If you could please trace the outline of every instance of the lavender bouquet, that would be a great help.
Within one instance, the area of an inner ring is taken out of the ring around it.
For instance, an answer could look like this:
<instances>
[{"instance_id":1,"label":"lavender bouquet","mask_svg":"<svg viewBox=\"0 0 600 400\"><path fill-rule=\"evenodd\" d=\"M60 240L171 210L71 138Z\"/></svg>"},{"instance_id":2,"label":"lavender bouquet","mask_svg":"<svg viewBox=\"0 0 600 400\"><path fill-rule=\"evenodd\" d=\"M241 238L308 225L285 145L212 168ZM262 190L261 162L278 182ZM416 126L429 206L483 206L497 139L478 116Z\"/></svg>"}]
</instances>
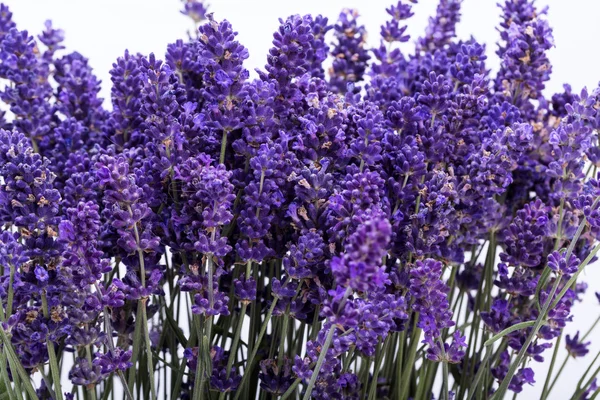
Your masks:
<instances>
[{"instance_id":1,"label":"lavender bouquet","mask_svg":"<svg viewBox=\"0 0 600 400\"><path fill-rule=\"evenodd\" d=\"M586 333L570 331L571 309L587 288L577 277L596 257L600 232L600 141L600 89L573 94L570 87L548 99L542 92L552 70L546 53L553 45L552 30L532 0L507 0L501 7L498 75L490 77L483 43L455 39L461 0L442 0L411 54L400 52L399 44L410 40L405 23L412 15L410 1L390 5L378 48L368 49L357 11L345 9L334 24L322 16L296 15L281 19L264 67L253 80L243 63L249 55L229 23L208 13L205 4L189 0L183 10L199 27L186 38L168 46L162 62L157 56L126 53L113 64L110 107L98 96L100 85L83 55L64 51L64 34L49 23L37 39L16 27L6 6L0 6L0 249L0 399L302 399L503 399L538 381L542 399L551 398L558 378L571 359L586 356L594 323ZM572 399L594 399L600 392L596 383L598 353L572 390ZM534 373L542 361L550 366L546 376ZM557 351L565 345L570 356L563 361Z\"/></svg>"}]
</instances>

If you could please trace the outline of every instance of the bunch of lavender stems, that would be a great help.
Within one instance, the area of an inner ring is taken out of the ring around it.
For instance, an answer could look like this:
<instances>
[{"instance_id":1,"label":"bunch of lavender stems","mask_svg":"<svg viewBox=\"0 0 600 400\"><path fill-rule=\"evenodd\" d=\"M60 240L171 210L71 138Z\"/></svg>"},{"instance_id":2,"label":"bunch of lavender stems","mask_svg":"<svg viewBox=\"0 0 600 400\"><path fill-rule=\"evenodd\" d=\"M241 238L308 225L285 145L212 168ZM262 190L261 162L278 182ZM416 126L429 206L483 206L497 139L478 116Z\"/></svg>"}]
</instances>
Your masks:
<instances>
[{"instance_id":1,"label":"bunch of lavender stems","mask_svg":"<svg viewBox=\"0 0 600 400\"><path fill-rule=\"evenodd\" d=\"M185 0L182 11L195 25L187 38L168 45L164 56L126 53L112 64L110 100L98 97L101 85L84 55L64 49L64 32L48 23L35 38L15 24L8 6L0 7L0 399L159 399L212 400L331 399L517 399L527 385L538 385L541 399L596 399L600 354L587 354L600 314L585 332L572 331L573 307L588 289L579 277L600 251L600 88L575 92L566 84L563 92L548 96L544 89L553 69L546 53L555 45L545 11L529 0L506 0L500 6L497 74L488 69L485 44L456 38L461 0L441 0L423 35L412 39L408 24L415 1L399 1L388 8L376 48L369 48L358 10L344 9L334 23L324 16L294 15L281 19L264 67L253 80L244 64L249 54L228 21L211 13L202 1ZM580 357L590 365L576 383L561 388L561 376Z\"/></svg>"}]
</instances>

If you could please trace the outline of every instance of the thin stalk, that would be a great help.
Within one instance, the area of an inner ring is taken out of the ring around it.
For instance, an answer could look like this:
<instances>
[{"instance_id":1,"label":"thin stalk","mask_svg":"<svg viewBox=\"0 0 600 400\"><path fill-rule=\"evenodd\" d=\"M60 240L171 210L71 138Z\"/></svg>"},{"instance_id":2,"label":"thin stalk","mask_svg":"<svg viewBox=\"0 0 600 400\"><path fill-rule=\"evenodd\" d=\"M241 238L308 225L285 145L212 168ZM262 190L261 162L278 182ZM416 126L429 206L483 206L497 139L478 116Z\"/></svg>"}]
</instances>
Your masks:
<instances>
[{"instance_id":1,"label":"thin stalk","mask_svg":"<svg viewBox=\"0 0 600 400\"><path fill-rule=\"evenodd\" d=\"M142 338L141 339L142 333L142 325L141 311L136 314L136 320L134 329L133 346L131 362L132 362L132 367L129 371L128 383L127 385L133 394L134 388L136 381L136 363L137 363L140 351ZM140 306L138 302L138 311Z\"/></svg>"},{"instance_id":2,"label":"thin stalk","mask_svg":"<svg viewBox=\"0 0 600 400\"><path fill-rule=\"evenodd\" d=\"M483 372L487 370L487 364L491 356L492 350L492 345L486 347L486 353L478 370L471 385L470 384L469 394L467 398L468 400L472 399L474 394L476 393L479 386L479 382L483 374Z\"/></svg>"},{"instance_id":3,"label":"thin stalk","mask_svg":"<svg viewBox=\"0 0 600 400\"><path fill-rule=\"evenodd\" d=\"M231 347L227 365L227 370L226 377L228 378L230 377L231 369L235 360L239 343L243 321L245 316L248 303L244 302L243 301L239 316L239 318Z\"/></svg>"},{"instance_id":4,"label":"thin stalk","mask_svg":"<svg viewBox=\"0 0 600 400\"><path fill-rule=\"evenodd\" d=\"M192 394L192 400L199 400L203 398L204 394L201 388L203 377L203 360L202 355L200 350L204 348L205 338L203 331L203 326L200 322L198 317L194 314L194 324L197 330L198 330L199 348L196 361L196 369L194 382L194 386Z\"/></svg>"},{"instance_id":5,"label":"thin stalk","mask_svg":"<svg viewBox=\"0 0 600 400\"><path fill-rule=\"evenodd\" d=\"M12 312L14 293L14 287L13 289L14 281L15 269L14 265L10 262L10 271L9 284L7 302L6 314L9 318L12 314Z\"/></svg>"},{"instance_id":6,"label":"thin stalk","mask_svg":"<svg viewBox=\"0 0 600 400\"><path fill-rule=\"evenodd\" d=\"M315 340L318 334L319 330L319 319L318 319L320 311L320 305L316 305L315 311L312 324L311 325L310 337L309 337L311 341Z\"/></svg>"},{"instance_id":7,"label":"thin stalk","mask_svg":"<svg viewBox=\"0 0 600 400\"><path fill-rule=\"evenodd\" d=\"M561 365L557 374L553 380L552 383L546 393L542 393L542 396L543 394L542 400L546 398L546 396L549 396L553 388L558 380L566 365L570 357L568 356L567 356ZM550 372L549 370L548 376L550 376Z\"/></svg>"},{"instance_id":8,"label":"thin stalk","mask_svg":"<svg viewBox=\"0 0 600 400\"><path fill-rule=\"evenodd\" d=\"M560 343L562 339L562 329L561 333L558 337L555 345L551 361L548 372L546 377L541 396L541 400L545 399L549 393L548 387L550 383L553 370L557 357L560 346ZM551 389L554 383L562 371L566 363L567 357L561 367L550 388Z\"/></svg>"},{"instance_id":9,"label":"thin stalk","mask_svg":"<svg viewBox=\"0 0 600 400\"><path fill-rule=\"evenodd\" d=\"M579 389L580 389L586 376L587 376L590 371L592 367L600 356L600 350L596 355L592 362L589 365L585 372L582 376L578 382L577 387Z\"/></svg>"},{"instance_id":10,"label":"thin stalk","mask_svg":"<svg viewBox=\"0 0 600 400\"><path fill-rule=\"evenodd\" d=\"M105 333L106 333L108 346L110 353L113 354L115 350L114 345L112 338L112 328L110 319L110 315L107 307L105 305L104 309ZM123 386L123 389L128 400L133 400L131 389L132 389L128 384L125 378L123 371L118 370L117 374ZM102 294L99 284L96 282L94 285L98 299L102 302Z\"/></svg>"},{"instance_id":11,"label":"thin stalk","mask_svg":"<svg viewBox=\"0 0 600 400\"><path fill-rule=\"evenodd\" d=\"M206 263L208 275L207 279L208 283L208 288L209 306L211 310L214 306L214 276L212 256L211 254L206 254ZM208 342L206 347L202 346L203 351L199 353L198 358L202 354L203 356L209 354L212 348L211 346L212 340L212 334L213 316L210 315L205 318L205 324L204 331L206 332L205 336ZM204 357L206 364L206 371L201 376L199 393L204 393L204 387L209 376L212 370L212 361L210 357ZM212 239L214 242L215 231L213 231ZM226 130L223 136L226 137ZM205 341L203 337L203 345ZM198 360L198 366L200 365Z\"/></svg>"},{"instance_id":12,"label":"thin stalk","mask_svg":"<svg viewBox=\"0 0 600 400\"><path fill-rule=\"evenodd\" d=\"M185 368L184 360L182 360L181 366L180 366L174 386L172 387L171 400L175 400L180 397L181 391L181 387L183 379ZM187 342L187 346L192 347L196 346L197 336L197 330L191 327L190 331L191 331L189 339Z\"/></svg>"},{"instance_id":13,"label":"thin stalk","mask_svg":"<svg viewBox=\"0 0 600 400\"><path fill-rule=\"evenodd\" d=\"M301 382L301 379L299 378L295 380L285 393L281 396L280 400L285 400L294 393L297 387Z\"/></svg>"},{"instance_id":14,"label":"thin stalk","mask_svg":"<svg viewBox=\"0 0 600 400\"><path fill-rule=\"evenodd\" d=\"M281 337L278 355L278 365L280 366L282 365L285 352L285 341L288 333L289 321L289 315L290 307L288 304L284 318L282 324L282 331L280 337ZM288 344L291 346L291 343Z\"/></svg>"},{"instance_id":15,"label":"thin stalk","mask_svg":"<svg viewBox=\"0 0 600 400\"><path fill-rule=\"evenodd\" d=\"M147 349L146 353L149 376L150 376L150 386L153 399L156 399L156 395L153 378L154 374L151 349L151 343L148 331L146 309L145 305L148 298L144 299L138 300L138 306L136 315L136 330L134 334L134 351L137 344L138 352L141 345L141 334L143 334ZM145 263L144 260L143 251L140 247L140 236L138 231L137 224L133 224L133 229L137 247L138 260L139 264L140 282L142 287L145 287L146 279ZM133 216L133 212L131 206L127 204L127 208L130 216ZM137 338L137 343L135 342L135 338ZM132 378L130 373L130 382ZM140 320L140 324L137 323Z\"/></svg>"},{"instance_id":16,"label":"thin stalk","mask_svg":"<svg viewBox=\"0 0 600 400\"><path fill-rule=\"evenodd\" d=\"M12 375L15 377L17 373L22 382L26 392L30 399L34 399L38 400L38 397L31 383L29 375L25 370L21 364L15 351L3 327L0 324L0 338L7 352L7 356Z\"/></svg>"},{"instance_id":17,"label":"thin stalk","mask_svg":"<svg viewBox=\"0 0 600 400\"><path fill-rule=\"evenodd\" d=\"M401 391L400 387L402 380L403 372L403 368L404 350L406 339L406 330L403 330L399 336L398 354L396 359L395 374L395 382L394 387L392 393L392 398Z\"/></svg>"},{"instance_id":18,"label":"thin stalk","mask_svg":"<svg viewBox=\"0 0 600 400\"><path fill-rule=\"evenodd\" d=\"M600 316L599 316L588 330L581 339L581 341L584 341L591 333L600 321Z\"/></svg>"},{"instance_id":19,"label":"thin stalk","mask_svg":"<svg viewBox=\"0 0 600 400\"><path fill-rule=\"evenodd\" d=\"M247 380L251 374L253 363L257 353L259 345L260 344L265 333L275 307L278 301L277 296L273 300L271 305L260 329L259 335L256 344L252 350L251 354L247 361L246 371L245 371L241 382L235 395L234 400L237 400L243 392L245 384Z\"/></svg>"},{"instance_id":20,"label":"thin stalk","mask_svg":"<svg viewBox=\"0 0 600 400\"><path fill-rule=\"evenodd\" d=\"M225 154L226 153L227 141L228 130L224 129L223 132L221 143L221 146L219 160L219 164L224 164Z\"/></svg>"},{"instance_id":21,"label":"thin stalk","mask_svg":"<svg viewBox=\"0 0 600 400\"><path fill-rule=\"evenodd\" d=\"M600 367L598 367L594 372L592 375L584 385L579 388L573 396L572 399L580 399L583 394L587 388L591 385L593 381L600 372Z\"/></svg>"},{"instance_id":22,"label":"thin stalk","mask_svg":"<svg viewBox=\"0 0 600 400\"><path fill-rule=\"evenodd\" d=\"M308 400L311 398L312 390L314 386L329 347L330 347L336 328L336 325L332 325L330 328L325 341L322 348L316 365L314 369L310 379L304 395L303 400ZM348 286L340 303L340 309L345 305L346 299L352 294L352 289Z\"/></svg>"},{"instance_id":23,"label":"thin stalk","mask_svg":"<svg viewBox=\"0 0 600 400\"><path fill-rule=\"evenodd\" d=\"M510 366L508 371L505 377L502 381L498 389L493 395L492 400L496 400L503 399L511 380L524 357L531 343L543 324L550 306L550 304L557 290L561 280L557 279L552 288L549 296L542 309L542 311L536 320L534 325L524 344L522 346L514 362ZM557 300L561 300L558 297Z\"/></svg>"},{"instance_id":24,"label":"thin stalk","mask_svg":"<svg viewBox=\"0 0 600 400\"><path fill-rule=\"evenodd\" d=\"M145 299L140 302L141 306L142 318L142 324L143 326L146 346L146 350L150 387L153 399L156 399L157 397L154 379L154 371L151 344L149 337L148 324L147 313L145 304L147 299Z\"/></svg>"},{"instance_id":25,"label":"thin stalk","mask_svg":"<svg viewBox=\"0 0 600 400\"><path fill-rule=\"evenodd\" d=\"M1 371L3 382L4 380L5 389L8 394L10 400L16 399L16 395L12 386L8 373L7 366L6 368L7 358L4 349L0 354L0 373Z\"/></svg>"},{"instance_id":26,"label":"thin stalk","mask_svg":"<svg viewBox=\"0 0 600 400\"><path fill-rule=\"evenodd\" d=\"M416 356L416 350L418 345L421 332L421 328L417 328L417 321L420 315L417 313L414 318L413 326L413 330L410 341L410 346L408 350L408 357L403 367L403 375L401 381L401 386L400 399L404 399L408 397L410 386L410 380L414 365L414 361Z\"/></svg>"},{"instance_id":27,"label":"thin stalk","mask_svg":"<svg viewBox=\"0 0 600 400\"><path fill-rule=\"evenodd\" d=\"M60 371L54 347L54 345L50 339L51 338L47 338L46 342L48 353L53 386L55 387L56 396L57 400L63 400L63 394L61 385L60 380ZM45 318L49 318L49 314L46 293L42 291L42 307L43 313Z\"/></svg>"},{"instance_id":28,"label":"thin stalk","mask_svg":"<svg viewBox=\"0 0 600 400\"><path fill-rule=\"evenodd\" d=\"M443 400L448 400L448 383L449 379L448 368L448 364L446 358L446 354L445 350L444 343L441 338L438 338L439 343L443 361L442 362L443 379L442 383L442 394L438 397Z\"/></svg>"},{"instance_id":29,"label":"thin stalk","mask_svg":"<svg viewBox=\"0 0 600 400\"><path fill-rule=\"evenodd\" d=\"M535 325L536 321L532 319L531 321L527 321L515 324L503 330L488 340L483 344L486 346L490 346L496 341L515 331L519 330Z\"/></svg>"},{"instance_id":30,"label":"thin stalk","mask_svg":"<svg viewBox=\"0 0 600 400\"><path fill-rule=\"evenodd\" d=\"M423 397L423 393L427 390L425 384L427 379L427 375L429 375L432 369L430 364L433 364L424 358L421 367L419 371L419 375L416 393L414 397L415 400L421 400Z\"/></svg>"},{"instance_id":31,"label":"thin stalk","mask_svg":"<svg viewBox=\"0 0 600 400\"><path fill-rule=\"evenodd\" d=\"M311 398L312 390L315 384L320 370L325 359L325 356L330 346L336 329L336 325L332 325L329 330L324 344L322 348L316 365L314 369L302 400L310 400Z\"/></svg>"},{"instance_id":32,"label":"thin stalk","mask_svg":"<svg viewBox=\"0 0 600 400\"><path fill-rule=\"evenodd\" d=\"M96 386L94 385L90 385L86 388L88 392L92 398L92 400L96 400L97 399L96 394ZM90 345L86 345L85 348L86 358L90 367L92 366L92 361Z\"/></svg>"},{"instance_id":33,"label":"thin stalk","mask_svg":"<svg viewBox=\"0 0 600 400\"><path fill-rule=\"evenodd\" d=\"M361 357L361 368L359 376L359 379L361 383L360 396L363 399L367 393L367 389L369 381L370 369L371 365L372 357ZM364 390L364 395L363 393Z\"/></svg>"}]
</instances>

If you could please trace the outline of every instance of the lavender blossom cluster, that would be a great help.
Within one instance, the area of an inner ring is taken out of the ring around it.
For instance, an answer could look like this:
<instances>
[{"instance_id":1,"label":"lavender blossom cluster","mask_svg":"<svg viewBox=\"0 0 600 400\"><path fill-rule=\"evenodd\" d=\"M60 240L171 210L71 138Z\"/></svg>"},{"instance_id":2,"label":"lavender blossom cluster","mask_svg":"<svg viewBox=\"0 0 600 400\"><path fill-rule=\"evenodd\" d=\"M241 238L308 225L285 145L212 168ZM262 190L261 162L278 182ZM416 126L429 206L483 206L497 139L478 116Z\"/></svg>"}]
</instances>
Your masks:
<instances>
[{"instance_id":1,"label":"lavender blossom cluster","mask_svg":"<svg viewBox=\"0 0 600 400\"><path fill-rule=\"evenodd\" d=\"M99 98L100 84L83 54L65 52L64 33L49 22L37 38L17 27L7 6L0 7L0 398L17 399L222 399L415 399L502 399L538 382L542 399L551 398L556 382L570 359L587 356L590 336L599 319L585 332L574 332L569 324L587 286L578 277L600 250L600 89L562 92L549 97L543 92L552 70L548 57L554 38L544 14L531 0L506 0L501 6L498 74L489 73L485 44L456 38L461 0L442 0L412 52L405 52L413 1L400 1L387 9L388 19L381 27L379 48L369 48L357 10L343 10L335 23L322 16L293 15L280 21L264 66L253 80L243 62L250 56L229 22L213 16L202 2L186 0L183 11L198 29L167 47L165 56L125 53L112 64L110 102ZM600 392L596 384L598 354L572 391L572 399L594 399ZM569 357L558 357L565 344Z\"/></svg>"}]
</instances>

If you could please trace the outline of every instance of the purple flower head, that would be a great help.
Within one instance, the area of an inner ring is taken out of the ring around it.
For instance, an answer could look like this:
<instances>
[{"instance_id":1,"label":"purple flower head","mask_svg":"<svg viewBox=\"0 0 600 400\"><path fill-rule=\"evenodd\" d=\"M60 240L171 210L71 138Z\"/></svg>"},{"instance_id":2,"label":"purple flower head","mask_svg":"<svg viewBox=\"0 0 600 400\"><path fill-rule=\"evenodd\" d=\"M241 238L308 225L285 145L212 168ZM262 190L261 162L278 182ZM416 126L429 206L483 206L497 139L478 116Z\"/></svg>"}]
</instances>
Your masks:
<instances>
[{"instance_id":1,"label":"purple flower head","mask_svg":"<svg viewBox=\"0 0 600 400\"><path fill-rule=\"evenodd\" d=\"M106 376L106 374L102 372L102 368L98 365L94 364L90 365L89 361L86 359L77 359L77 360L69 372L69 377L71 381L74 385L88 386L92 387L103 380Z\"/></svg>"},{"instance_id":2,"label":"purple flower head","mask_svg":"<svg viewBox=\"0 0 600 400\"><path fill-rule=\"evenodd\" d=\"M532 385L535 383L534 376L534 371L530 368L521 368L513 377L510 382L509 389L516 393L520 393L522 391L524 384Z\"/></svg>"},{"instance_id":3,"label":"purple flower head","mask_svg":"<svg viewBox=\"0 0 600 400\"><path fill-rule=\"evenodd\" d=\"M460 19L460 10L461 0L441 0L438 4L435 17L430 18L426 31L425 37L419 39L419 46L421 50L433 52L438 49L443 49L445 45L449 44L451 40L455 38L456 34L456 26Z\"/></svg>"},{"instance_id":4,"label":"purple flower head","mask_svg":"<svg viewBox=\"0 0 600 400\"><path fill-rule=\"evenodd\" d=\"M48 281L49 277L48 271L39 265L35 267L35 275L39 282L43 284Z\"/></svg>"},{"instance_id":5,"label":"purple flower head","mask_svg":"<svg viewBox=\"0 0 600 400\"><path fill-rule=\"evenodd\" d=\"M16 27L16 25L12 19L12 14L9 9L5 4L0 4L0 41L11 29Z\"/></svg>"},{"instance_id":6,"label":"purple flower head","mask_svg":"<svg viewBox=\"0 0 600 400\"><path fill-rule=\"evenodd\" d=\"M441 279L442 271L442 263L431 259L427 259L423 261L417 261L415 266L410 271L409 295L414 299L413 310L420 313L419 320L417 324L425 333L425 339L431 344L435 343L434 339L439 337L442 329L453 326L455 324L452 320L452 312L450 311L447 296L448 288Z\"/></svg>"},{"instance_id":7,"label":"purple flower head","mask_svg":"<svg viewBox=\"0 0 600 400\"><path fill-rule=\"evenodd\" d=\"M260 367L259 378L261 382L260 386L265 392L274 394L275 395L280 395L284 394L294 381L294 377L292 373L292 361L286 358L286 359L280 361L269 359L260 361Z\"/></svg>"},{"instance_id":8,"label":"purple flower head","mask_svg":"<svg viewBox=\"0 0 600 400\"><path fill-rule=\"evenodd\" d=\"M96 353L96 357L93 361L93 364L99 366L103 374L109 374L113 372L120 371L125 371L133 365L130 361L132 354L133 353L129 350L126 351L117 347L105 354L101 353Z\"/></svg>"},{"instance_id":9,"label":"purple flower head","mask_svg":"<svg viewBox=\"0 0 600 400\"><path fill-rule=\"evenodd\" d=\"M460 331L454 331L453 338L452 344L444 343L444 352L441 351L441 346L439 342L431 342L431 339L423 341L431 346L427 350L427 358L432 361L437 362L445 362L453 364L457 364L461 362L465 354L465 348L467 347L466 336L461 336Z\"/></svg>"},{"instance_id":10,"label":"purple flower head","mask_svg":"<svg viewBox=\"0 0 600 400\"><path fill-rule=\"evenodd\" d=\"M185 0L184 9L180 11L184 15L186 15L192 19L196 24L201 22L206 19L207 10L208 6L202 1L192 0Z\"/></svg>"},{"instance_id":11,"label":"purple flower head","mask_svg":"<svg viewBox=\"0 0 600 400\"><path fill-rule=\"evenodd\" d=\"M588 347L591 343L590 341L586 342L580 341L579 336L579 330L573 338L567 334L566 337L566 348L570 355L575 358L585 356L589 351Z\"/></svg>"},{"instance_id":12,"label":"purple flower head","mask_svg":"<svg viewBox=\"0 0 600 400\"><path fill-rule=\"evenodd\" d=\"M547 54L548 50L554 46L552 31L546 20L541 17L530 2L516 2L506 1L504 8L505 21L502 25L501 36L503 41L497 53L502 60L500 70L496 79L496 91L502 93L506 99L513 95L519 105L531 109L527 104L528 99L537 99L544 88L544 84L550 77L551 67ZM527 7L518 9L526 3ZM517 4L517 9L512 7Z\"/></svg>"},{"instance_id":13,"label":"purple flower head","mask_svg":"<svg viewBox=\"0 0 600 400\"><path fill-rule=\"evenodd\" d=\"M535 201L525 205L523 209L519 210L508 228L504 231L503 236L506 247L505 252L500 255L502 261L514 265L520 265L532 267L539 265L542 260L542 254L544 247L544 240L548 232L549 226L548 211L546 206L539 199Z\"/></svg>"},{"instance_id":14,"label":"purple flower head","mask_svg":"<svg viewBox=\"0 0 600 400\"><path fill-rule=\"evenodd\" d=\"M361 81L366 70L368 61L370 57L366 48L366 31L364 26L358 24L357 20L359 16L358 11L353 9L345 9L340 14L337 23L334 27L334 33L336 41L331 52L334 59L331 69L329 70L330 80L330 84L334 90L340 93L345 93L348 89L349 85L353 85L354 91L360 90L355 84Z\"/></svg>"},{"instance_id":15,"label":"purple flower head","mask_svg":"<svg viewBox=\"0 0 600 400\"><path fill-rule=\"evenodd\" d=\"M391 225L387 219L377 218L365 221L346 241L346 250L342 257L335 257L331 263L331 268L338 285L351 288L356 291L368 292L380 290L387 280L387 275L381 265L381 261L387 250L391 236Z\"/></svg>"},{"instance_id":16,"label":"purple flower head","mask_svg":"<svg viewBox=\"0 0 600 400\"><path fill-rule=\"evenodd\" d=\"M302 279L311 277L317 274L319 270L324 269L325 243L321 235L316 232L308 232L298 238L297 244L290 245L289 254L283 260L283 265L287 273L294 279Z\"/></svg>"},{"instance_id":17,"label":"purple flower head","mask_svg":"<svg viewBox=\"0 0 600 400\"><path fill-rule=\"evenodd\" d=\"M267 59L268 64L265 67L270 77L276 80L284 88L293 78L298 77L309 71L312 59L315 57L313 44L316 40L312 30L312 17L308 15L303 17L296 15L292 15L285 20L279 19L280 26L277 32L274 33L273 48L270 49Z\"/></svg>"},{"instance_id":18,"label":"purple flower head","mask_svg":"<svg viewBox=\"0 0 600 400\"><path fill-rule=\"evenodd\" d=\"M235 290L235 294L238 299L242 302L248 304L256 300L256 281L252 278L248 279L236 279L234 282Z\"/></svg>"},{"instance_id":19,"label":"purple flower head","mask_svg":"<svg viewBox=\"0 0 600 400\"><path fill-rule=\"evenodd\" d=\"M573 255L567 260L565 251L561 252L555 251L548 255L548 266L551 270L567 277L569 277L577 271L580 263L579 259Z\"/></svg>"},{"instance_id":20,"label":"purple flower head","mask_svg":"<svg viewBox=\"0 0 600 400\"><path fill-rule=\"evenodd\" d=\"M390 43L395 42L405 42L409 40L410 36L405 34L407 27L406 25L400 26L401 21L403 21L409 18L413 15L411 6L402 2L404 1L400 1L395 5L390 6L386 11L393 19L387 21L381 28L381 36L383 40Z\"/></svg>"}]
</instances>

